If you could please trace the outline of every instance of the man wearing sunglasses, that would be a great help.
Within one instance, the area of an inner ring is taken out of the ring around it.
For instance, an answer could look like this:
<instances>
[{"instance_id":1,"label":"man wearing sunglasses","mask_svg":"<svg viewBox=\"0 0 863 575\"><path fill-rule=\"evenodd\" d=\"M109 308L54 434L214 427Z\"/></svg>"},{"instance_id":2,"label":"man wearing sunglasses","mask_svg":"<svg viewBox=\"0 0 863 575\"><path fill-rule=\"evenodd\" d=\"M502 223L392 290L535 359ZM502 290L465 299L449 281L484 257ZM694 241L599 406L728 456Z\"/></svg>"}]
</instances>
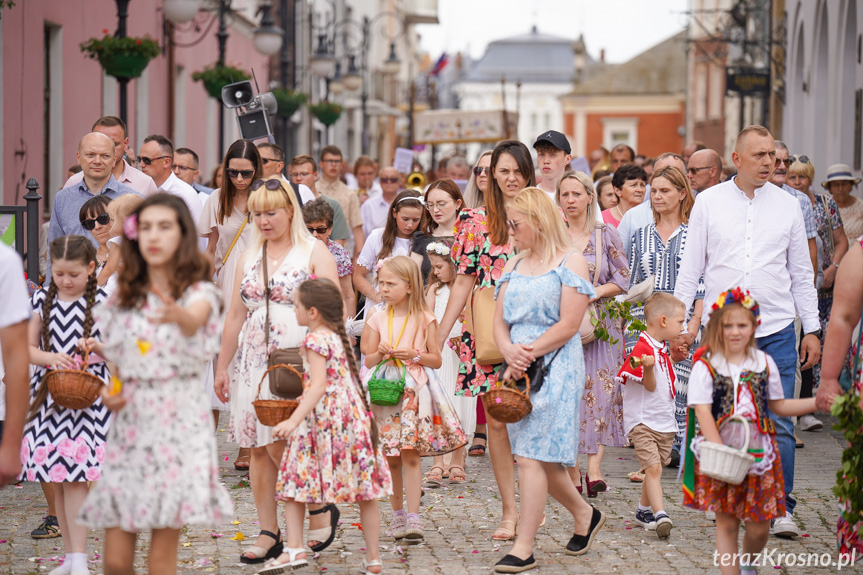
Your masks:
<instances>
[{"instance_id":1,"label":"man wearing sunglasses","mask_svg":"<svg viewBox=\"0 0 863 575\"><path fill-rule=\"evenodd\" d=\"M142 170L154 180L160 192L167 193L181 198L188 208L196 225L200 217L203 205L196 192L190 185L178 178L172 170L174 155L174 146L170 139L160 135L149 135L144 141L138 157ZM206 247L206 239L203 246Z\"/></svg>"},{"instance_id":2,"label":"man wearing sunglasses","mask_svg":"<svg viewBox=\"0 0 863 575\"><path fill-rule=\"evenodd\" d=\"M115 145L114 162L112 173L115 179L120 183L130 187L145 197L157 193L157 187L151 178L125 161L124 154L134 152L128 145L127 129L125 123L119 118L115 116L102 116L92 126L92 132L102 133L110 138ZM63 187L67 188L80 183L83 179L83 173L78 173L70 176Z\"/></svg>"},{"instance_id":3,"label":"man wearing sunglasses","mask_svg":"<svg viewBox=\"0 0 863 575\"><path fill-rule=\"evenodd\" d=\"M372 196L361 205L361 213L363 221L363 231L367 237L374 229L383 228L388 216L391 204L401 189L399 172L393 167L385 167L380 172L379 181L382 193L378 195Z\"/></svg>"},{"instance_id":4,"label":"man wearing sunglasses","mask_svg":"<svg viewBox=\"0 0 863 575\"><path fill-rule=\"evenodd\" d=\"M130 187L120 183L113 177L112 170L114 166L115 143L103 133L93 132L84 136L79 142L77 155L78 161L82 169L80 182L58 192L54 199L49 227L48 240L49 245L56 238L71 234L84 236L90 238L95 248L99 244L85 229L79 219L79 212L84 203L91 198L101 194L112 199L128 193L142 195ZM51 277L50 259L46 277Z\"/></svg>"}]
</instances>

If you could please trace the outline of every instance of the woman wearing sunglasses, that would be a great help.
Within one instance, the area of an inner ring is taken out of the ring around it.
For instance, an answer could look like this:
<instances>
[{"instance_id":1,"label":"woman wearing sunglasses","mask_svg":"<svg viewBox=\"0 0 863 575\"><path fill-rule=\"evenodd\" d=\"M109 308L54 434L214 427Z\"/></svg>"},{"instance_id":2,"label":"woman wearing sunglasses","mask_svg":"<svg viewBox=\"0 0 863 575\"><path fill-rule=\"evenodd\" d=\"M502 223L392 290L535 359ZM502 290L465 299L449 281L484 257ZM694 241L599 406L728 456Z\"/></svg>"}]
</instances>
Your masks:
<instances>
[{"instance_id":1,"label":"woman wearing sunglasses","mask_svg":"<svg viewBox=\"0 0 863 575\"><path fill-rule=\"evenodd\" d=\"M214 264L216 284L219 286L225 310L230 307L234 285L234 274L239 260L251 242L254 227L249 219L247 205L251 185L257 175L262 173L262 163L257 147L249 140L237 140L229 148L221 167L221 179L225 185L215 190L207 199L197 225L199 235L208 239L206 253ZM234 463L235 470L249 470L251 453L249 449L241 448ZM223 408L228 411L231 407L226 403ZM233 374L232 368L228 373Z\"/></svg>"},{"instance_id":2,"label":"woman wearing sunglasses","mask_svg":"<svg viewBox=\"0 0 863 575\"><path fill-rule=\"evenodd\" d=\"M267 368L270 350L299 347L307 331L298 324L293 300L294 292L301 283L313 276L328 279L339 286L336 262L326 246L312 237L306 229L301 210L291 187L277 175L253 182L248 200L248 212L252 215L250 225L254 232L250 248L237 259L230 306L227 311L216 371L215 385L218 396L225 402L232 400L228 440L251 449L250 479L261 531L253 546L246 548L240 558L241 563L254 564L279 556L283 546L279 529L275 496L277 476L286 441L274 441L271 427L258 422L252 402L257 398L259 385ZM269 306L265 300L264 259L266 258L268 284L270 288ZM268 386L262 385L259 399L273 399ZM267 307L269 310L269 349L266 344ZM338 512L331 512L337 520Z\"/></svg>"},{"instance_id":3,"label":"woman wearing sunglasses","mask_svg":"<svg viewBox=\"0 0 863 575\"><path fill-rule=\"evenodd\" d=\"M88 231L97 243L97 265L96 274L98 275L107 261L109 249L107 244L111 236L111 219L107 211L108 204L112 201L110 197L100 194L89 199L83 204L79 212L79 220L83 228Z\"/></svg>"},{"instance_id":4,"label":"woman wearing sunglasses","mask_svg":"<svg viewBox=\"0 0 863 575\"><path fill-rule=\"evenodd\" d=\"M492 151L488 150L482 153L472 171L464 194L465 208L474 209L481 207L485 204L484 196L488 188L491 158Z\"/></svg>"}]
</instances>

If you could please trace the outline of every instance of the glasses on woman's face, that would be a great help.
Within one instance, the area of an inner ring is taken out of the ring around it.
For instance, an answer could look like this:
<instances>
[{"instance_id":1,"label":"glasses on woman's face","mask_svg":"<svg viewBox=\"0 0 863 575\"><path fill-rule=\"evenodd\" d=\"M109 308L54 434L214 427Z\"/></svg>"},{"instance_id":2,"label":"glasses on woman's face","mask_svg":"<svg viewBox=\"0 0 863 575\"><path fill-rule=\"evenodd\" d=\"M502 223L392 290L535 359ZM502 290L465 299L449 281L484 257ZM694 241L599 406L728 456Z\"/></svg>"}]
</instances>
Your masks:
<instances>
[{"instance_id":1,"label":"glasses on woman's face","mask_svg":"<svg viewBox=\"0 0 863 575\"><path fill-rule=\"evenodd\" d=\"M477 166L473 168L473 173L476 177L480 177L483 174L488 174L489 170L489 167L483 167Z\"/></svg>"},{"instance_id":2,"label":"glasses on woman's face","mask_svg":"<svg viewBox=\"0 0 863 575\"><path fill-rule=\"evenodd\" d=\"M90 218L81 220L81 224L84 229L88 231L94 230L97 223L102 226L108 225L111 222L110 217L107 213L103 213L95 218Z\"/></svg>"},{"instance_id":3,"label":"glasses on woman's face","mask_svg":"<svg viewBox=\"0 0 863 575\"><path fill-rule=\"evenodd\" d=\"M509 231L514 233L517 229L519 225L525 222L525 220L518 221L510 220L506 220L506 225L509 230Z\"/></svg>"},{"instance_id":4,"label":"glasses on woman's face","mask_svg":"<svg viewBox=\"0 0 863 575\"><path fill-rule=\"evenodd\" d=\"M264 185L268 190L273 191L277 190L281 188L281 183L279 179L272 179L268 180L258 179L250 186L253 191L260 189Z\"/></svg>"},{"instance_id":5,"label":"glasses on woman's face","mask_svg":"<svg viewBox=\"0 0 863 575\"><path fill-rule=\"evenodd\" d=\"M331 228L327 227L311 227L307 226L307 230L312 234L323 235L327 233L327 231Z\"/></svg>"},{"instance_id":6,"label":"glasses on woman's face","mask_svg":"<svg viewBox=\"0 0 863 575\"><path fill-rule=\"evenodd\" d=\"M226 169L226 173L230 179L238 179L241 175L243 179L248 180L252 178L255 174L255 170L238 170L228 168L230 169Z\"/></svg>"}]
</instances>

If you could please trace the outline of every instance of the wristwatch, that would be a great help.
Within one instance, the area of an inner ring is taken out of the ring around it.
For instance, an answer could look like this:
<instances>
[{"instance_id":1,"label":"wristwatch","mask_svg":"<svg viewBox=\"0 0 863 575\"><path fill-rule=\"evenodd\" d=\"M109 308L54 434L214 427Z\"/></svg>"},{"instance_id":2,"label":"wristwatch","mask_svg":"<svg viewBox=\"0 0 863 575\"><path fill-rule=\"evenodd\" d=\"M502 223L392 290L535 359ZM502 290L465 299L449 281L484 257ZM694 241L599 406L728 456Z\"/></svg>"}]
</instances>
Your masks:
<instances>
[{"instance_id":1,"label":"wristwatch","mask_svg":"<svg viewBox=\"0 0 863 575\"><path fill-rule=\"evenodd\" d=\"M817 337L820 340L822 334L822 330L819 329L819 330L813 332L805 333L804 336L807 335L813 335Z\"/></svg>"}]
</instances>

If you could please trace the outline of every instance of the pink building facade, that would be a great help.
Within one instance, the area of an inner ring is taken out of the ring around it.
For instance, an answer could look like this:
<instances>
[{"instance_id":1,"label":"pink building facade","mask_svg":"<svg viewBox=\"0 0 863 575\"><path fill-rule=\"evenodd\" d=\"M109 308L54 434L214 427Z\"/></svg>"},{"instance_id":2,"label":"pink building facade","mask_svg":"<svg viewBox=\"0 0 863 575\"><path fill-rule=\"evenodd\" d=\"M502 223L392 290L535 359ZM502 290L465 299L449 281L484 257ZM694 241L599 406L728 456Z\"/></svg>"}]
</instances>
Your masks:
<instances>
[{"instance_id":1,"label":"pink building facade","mask_svg":"<svg viewBox=\"0 0 863 575\"><path fill-rule=\"evenodd\" d=\"M38 179L46 213L52 198L65 182L68 167L76 164L77 143L101 115L119 115L119 86L115 79L105 75L98 61L87 58L78 46L89 38L113 34L117 27L117 9L114 0L18 0L12 8L2 9L0 23L0 152L2 171L1 205L23 205L24 185L31 176ZM223 151L218 150L218 116L222 105L208 96L201 82L192 82L193 73L217 61L218 2L201 0L200 5L213 11L200 11L195 24L182 25L173 32L173 42L166 39L161 0L130 0L127 27L128 36L148 35L162 44L164 53L150 62L143 75L127 84L129 142L137 153L144 138L152 133L169 136L177 147L188 147L199 153L201 178L208 180L213 169L219 164ZM255 50L252 32L256 24L255 0L233 0L234 14L229 17L226 63L254 72L263 91L269 83L268 58ZM225 148L239 136L234 111L225 109Z\"/></svg>"}]
</instances>

